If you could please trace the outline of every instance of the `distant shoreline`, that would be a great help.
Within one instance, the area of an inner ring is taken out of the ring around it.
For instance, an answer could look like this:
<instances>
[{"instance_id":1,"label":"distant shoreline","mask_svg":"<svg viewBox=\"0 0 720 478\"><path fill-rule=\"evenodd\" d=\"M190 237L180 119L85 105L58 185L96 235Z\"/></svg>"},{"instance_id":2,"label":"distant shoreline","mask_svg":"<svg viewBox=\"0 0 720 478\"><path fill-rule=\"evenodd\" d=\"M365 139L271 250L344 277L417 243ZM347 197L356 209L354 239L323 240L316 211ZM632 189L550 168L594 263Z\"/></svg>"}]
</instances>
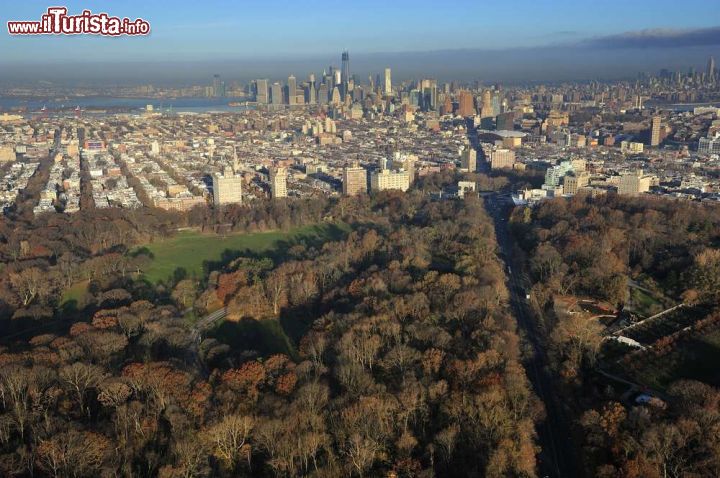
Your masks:
<instances>
[{"instance_id":1,"label":"distant shoreline","mask_svg":"<svg viewBox=\"0 0 720 478\"><path fill-rule=\"evenodd\" d=\"M241 111L248 107L246 98L225 97L221 98L191 97L163 98L103 96L75 96L59 97L37 96L5 96L0 96L0 112L20 113L38 113L43 107L48 112L71 112L79 107L82 111L115 112L126 112L146 109L147 105L152 105L155 111L199 112L214 111ZM229 103L241 103L241 106L229 106Z\"/></svg>"}]
</instances>

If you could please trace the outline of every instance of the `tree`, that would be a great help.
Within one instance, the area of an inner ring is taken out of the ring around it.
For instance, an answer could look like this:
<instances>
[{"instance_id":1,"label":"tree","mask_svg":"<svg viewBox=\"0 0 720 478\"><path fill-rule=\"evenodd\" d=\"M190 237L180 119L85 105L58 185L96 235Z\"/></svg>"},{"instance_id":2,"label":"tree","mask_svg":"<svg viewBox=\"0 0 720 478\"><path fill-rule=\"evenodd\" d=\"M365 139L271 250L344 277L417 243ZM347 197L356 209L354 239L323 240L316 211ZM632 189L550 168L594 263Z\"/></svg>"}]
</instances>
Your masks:
<instances>
[{"instance_id":1,"label":"tree","mask_svg":"<svg viewBox=\"0 0 720 478\"><path fill-rule=\"evenodd\" d=\"M25 307L32 303L35 299L41 299L50 295L52 284L50 276L47 272L43 271L37 267L31 267L20 271L10 273L10 283L18 296L23 307Z\"/></svg>"},{"instance_id":2,"label":"tree","mask_svg":"<svg viewBox=\"0 0 720 478\"><path fill-rule=\"evenodd\" d=\"M85 413L85 397L86 393L89 389L97 387L105 375L102 368L95 365L76 362L65 366L60 369L59 375L62 381L72 390L76 397L81 413ZM90 410L87 410L88 415Z\"/></svg>"},{"instance_id":3,"label":"tree","mask_svg":"<svg viewBox=\"0 0 720 478\"><path fill-rule=\"evenodd\" d=\"M212 426L207 433L215 456L224 461L230 470L234 469L240 458L242 458L241 451L250 466L250 454L248 449L244 448L248 442L255 423L251 417L232 414L224 417L222 421Z\"/></svg>"},{"instance_id":4,"label":"tree","mask_svg":"<svg viewBox=\"0 0 720 478\"><path fill-rule=\"evenodd\" d=\"M52 436L48 439L40 441L37 450L37 465L54 477L86 477L97 476L105 460L110 449L110 441L102 435L93 432L70 430Z\"/></svg>"}]
</instances>

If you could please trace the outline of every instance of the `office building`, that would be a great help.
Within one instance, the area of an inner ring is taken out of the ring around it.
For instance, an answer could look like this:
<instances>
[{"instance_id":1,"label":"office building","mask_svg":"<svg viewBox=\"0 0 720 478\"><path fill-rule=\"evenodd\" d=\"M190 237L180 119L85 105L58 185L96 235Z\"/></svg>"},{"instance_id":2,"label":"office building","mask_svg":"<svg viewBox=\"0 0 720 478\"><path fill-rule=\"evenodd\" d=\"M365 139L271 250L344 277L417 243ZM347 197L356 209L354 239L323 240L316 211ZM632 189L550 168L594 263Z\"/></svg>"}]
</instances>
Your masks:
<instances>
[{"instance_id":1,"label":"office building","mask_svg":"<svg viewBox=\"0 0 720 478\"><path fill-rule=\"evenodd\" d=\"M618 194L622 195L635 196L648 191L651 185L652 180L652 176L645 176L642 169L637 169L639 170L630 171L623 173L620 177L618 185Z\"/></svg>"},{"instance_id":2,"label":"office building","mask_svg":"<svg viewBox=\"0 0 720 478\"><path fill-rule=\"evenodd\" d=\"M271 101L273 106L281 106L283 103L283 96L282 85L278 82L274 82L271 88Z\"/></svg>"},{"instance_id":3,"label":"office building","mask_svg":"<svg viewBox=\"0 0 720 478\"><path fill-rule=\"evenodd\" d=\"M288 77L287 88L287 104L291 105L295 105L297 102L297 83L296 79L293 74Z\"/></svg>"},{"instance_id":4,"label":"office building","mask_svg":"<svg viewBox=\"0 0 720 478\"><path fill-rule=\"evenodd\" d=\"M315 84L315 77L314 73L309 75L308 85L306 89L306 103L314 106L317 102L317 92Z\"/></svg>"},{"instance_id":5,"label":"office building","mask_svg":"<svg viewBox=\"0 0 720 478\"><path fill-rule=\"evenodd\" d=\"M372 191L395 190L408 191L410 184L409 174L408 171L395 171L388 169L383 169L381 170L372 172L370 176L370 187Z\"/></svg>"},{"instance_id":6,"label":"office building","mask_svg":"<svg viewBox=\"0 0 720 478\"><path fill-rule=\"evenodd\" d=\"M720 133L716 133L712 138L700 138L698 145L698 154L716 154L720 155Z\"/></svg>"},{"instance_id":7,"label":"office building","mask_svg":"<svg viewBox=\"0 0 720 478\"><path fill-rule=\"evenodd\" d=\"M214 97L221 97L225 96L224 85L220 78L220 74L213 74L213 80L212 93Z\"/></svg>"},{"instance_id":8,"label":"office building","mask_svg":"<svg viewBox=\"0 0 720 478\"><path fill-rule=\"evenodd\" d=\"M383 94L386 96L391 96L392 94L392 90L391 69L389 68L385 68L384 73Z\"/></svg>"},{"instance_id":9,"label":"office building","mask_svg":"<svg viewBox=\"0 0 720 478\"><path fill-rule=\"evenodd\" d=\"M256 82L256 102L260 104L267 104L269 101L269 84L268 79L257 79Z\"/></svg>"},{"instance_id":10,"label":"office building","mask_svg":"<svg viewBox=\"0 0 720 478\"><path fill-rule=\"evenodd\" d=\"M621 147L621 152L625 153L634 154L638 154L644 152L644 147L643 143L639 142L626 141L622 141L620 145Z\"/></svg>"},{"instance_id":11,"label":"office building","mask_svg":"<svg viewBox=\"0 0 720 478\"><path fill-rule=\"evenodd\" d=\"M552 189L556 188L561 184L561 180L569 173L573 171L573 166L571 161L563 161L559 164L551 167L546 171L545 178L545 182L542 189Z\"/></svg>"},{"instance_id":12,"label":"office building","mask_svg":"<svg viewBox=\"0 0 720 478\"><path fill-rule=\"evenodd\" d=\"M660 144L661 140L660 136L661 132L661 118L658 114L652 117L651 127L650 146L657 146Z\"/></svg>"},{"instance_id":13,"label":"office building","mask_svg":"<svg viewBox=\"0 0 720 478\"><path fill-rule=\"evenodd\" d=\"M497 149L491 152L490 157L491 169L512 168L515 163L515 151L508 149Z\"/></svg>"},{"instance_id":14,"label":"office building","mask_svg":"<svg viewBox=\"0 0 720 478\"><path fill-rule=\"evenodd\" d=\"M495 116L493 108L492 97L492 92L489 90L485 90L482 95L481 118L491 118Z\"/></svg>"},{"instance_id":15,"label":"office building","mask_svg":"<svg viewBox=\"0 0 720 478\"><path fill-rule=\"evenodd\" d=\"M461 158L461 168L469 172L475 172L477 169L477 153L475 149L469 146L462 151Z\"/></svg>"},{"instance_id":16,"label":"office building","mask_svg":"<svg viewBox=\"0 0 720 478\"><path fill-rule=\"evenodd\" d=\"M582 171L580 172L571 172L563 177L563 193L571 195L577 194L578 190L584 187L588 186L590 177L589 173Z\"/></svg>"},{"instance_id":17,"label":"office building","mask_svg":"<svg viewBox=\"0 0 720 478\"><path fill-rule=\"evenodd\" d=\"M715 61L713 56L710 56L708 60L707 67L706 75L708 83L712 83L715 77Z\"/></svg>"},{"instance_id":18,"label":"office building","mask_svg":"<svg viewBox=\"0 0 720 478\"><path fill-rule=\"evenodd\" d=\"M16 159L16 154L15 149L13 145L4 145L0 147L0 163L10 162L14 162Z\"/></svg>"},{"instance_id":19,"label":"office building","mask_svg":"<svg viewBox=\"0 0 720 478\"><path fill-rule=\"evenodd\" d=\"M271 196L273 198L282 198L287 197L287 172L286 168L282 167L274 167L270 169L269 180L270 178Z\"/></svg>"},{"instance_id":20,"label":"office building","mask_svg":"<svg viewBox=\"0 0 720 478\"><path fill-rule=\"evenodd\" d=\"M243 179L241 175L235 173L231 167L225 167L223 174L217 173L212 176L213 190L213 199L215 205L234 204L242 204L242 185Z\"/></svg>"},{"instance_id":21,"label":"office building","mask_svg":"<svg viewBox=\"0 0 720 478\"><path fill-rule=\"evenodd\" d=\"M328 85L326 83L322 83L318 89L317 98L317 103L320 105L325 105L328 103L329 93Z\"/></svg>"},{"instance_id":22,"label":"office building","mask_svg":"<svg viewBox=\"0 0 720 478\"><path fill-rule=\"evenodd\" d=\"M332 92L331 103L333 106L337 106L341 104L342 100L341 97L340 92L337 86L333 88Z\"/></svg>"},{"instance_id":23,"label":"office building","mask_svg":"<svg viewBox=\"0 0 720 478\"><path fill-rule=\"evenodd\" d=\"M367 172L364 168L357 166L346 167L343 169L342 186L343 194L347 196L353 196L358 194L367 192Z\"/></svg>"},{"instance_id":24,"label":"office building","mask_svg":"<svg viewBox=\"0 0 720 478\"><path fill-rule=\"evenodd\" d=\"M394 169L407 171L409 179L409 184L413 184L415 177L415 164L418 160L418 156L413 154L409 154L402 152L395 152L390 166Z\"/></svg>"},{"instance_id":25,"label":"office building","mask_svg":"<svg viewBox=\"0 0 720 478\"><path fill-rule=\"evenodd\" d=\"M348 51L343 51L341 58L341 93L343 101L345 100L350 93L350 87L349 89L350 81L349 52Z\"/></svg>"},{"instance_id":26,"label":"office building","mask_svg":"<svg viewBox=\"0 0 720 478\"><path fill-rule=\"evenodd\" d=\"M511 112L502 113L497 116L496 121L496 130L514 130L514 122L515 116L514 112L510 111Z\"/></svg>"},{"instance_id":27,"label":"office building","mask_svg":"<svg viewBox=\"0 0 720 478\"><path fill-rule=\"evenodd\" d=\"M474 116L476 113L473 95L469 91L465 90L461 90L458 95L458 106L457 115L463 117Z\"/></svg>"}]
</instances>

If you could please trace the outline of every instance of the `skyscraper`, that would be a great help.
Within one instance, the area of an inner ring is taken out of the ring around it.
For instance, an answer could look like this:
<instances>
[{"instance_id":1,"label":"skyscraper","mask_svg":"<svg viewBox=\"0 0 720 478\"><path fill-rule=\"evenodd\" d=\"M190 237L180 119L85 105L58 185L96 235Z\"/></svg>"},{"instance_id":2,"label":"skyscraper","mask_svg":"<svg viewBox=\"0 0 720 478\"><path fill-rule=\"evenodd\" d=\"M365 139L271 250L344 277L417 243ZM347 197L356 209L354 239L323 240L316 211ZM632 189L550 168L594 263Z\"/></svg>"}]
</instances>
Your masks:
<instances>
[{"instance_id":1,"label":"skyscraper","mask_svg":"<svg viewBox=\"0 0 720 478\"><path fill-rule=\"evenodd\" d=\"M325 105L328 103L329 93L328 85L326 83L322 83L318 89L317 97L317 101L319 105Z\"/></svg>"},{"instance_id":2,"label":"skyscraper","mask_svg":"<svg viewBox=\"0 0 720 478\"><path fill-rule=\"evenodd\" d=\"M317 92L315 82L315 75L311 73L309 76L307 92L306 98L306 102L311 105L317 104Z\"/></svg>"},{"instance_id":3,"label":"skyscraper","mask_svg":"<svg viewBox=\"0 0 720 478\"><path fill-rule=\"evenodd\" d=\"M467 90L463 90L459 92L458 99L458 108L457 115L464 117L473 116L476 112L474 105L473 95Z\"/></svg>"},{"instance_id":4,"label":"skyscraper","mask_svg":"<svg viewBox=\"0 0 720 478\"><path fill-rule=\"evenodd\" d=\"M659 115L658 115L652 117L651 129L650 146L658 146L660 143L661 118Z\"/></svg>"},{"instance_id":5,"label":"skyscraper","mask_svg":"<svg viewBox=\"0 0 720 478\"><path fill-rule=\"evenodd\" d=\"M288 78L287 89L287 104L292 105L296 105L297 87L297 82L295 76L291 74Z\"/></svg>"},{"instance_id":6,"label":"skyscraper","mask_svg":"<svg viewBox=\"0 0 720 478\"><path fill-rule=\"evenodd\" d=\"M348 51L344 51L342 54L341 86L341 92L343 101L349 94L350 76L349 55Z\"/></svg>"},{"instance_id":7,"label":"skyscraper","mask_svg":"<svg viewBox=\"0 0 720 478\"><path fill-rule=\"evenodd\" d=\"M214 74L213 77L213 84L212 88L214 97L218 97L222 96L221 93L221 82L220 75L218 74Z\"/></svg>"},{"instance_id":8,"label":"skyscraper","mask_svg":"<svg viewBox=\"0 0 720 478\"><path fill-rule=\"evenodd\" d=\"M275 82L272 86L271 91L272 98L271 96L272 105L279 106L283 104L283 97L282 86L279 82Z\"/></svg>"},{"instance_id":9,"label":"skyscraper","mask_svg":"<svg viewBox=\"0 0 720 478\"><path fill-rule=\"evenodd\" d=\"M391 69L389 68L385 68L384 73L383 94L387 96L393 95L392 94L392 90Z\"/></svg>"},{"instance_id":10,"label":"skyscraper","mask_svg":"<svg viewBox=\"0 0 720 478\"><path fill-rule=\"evenodd\" d=\"M280 198L287 197L287 172L286 168L282 167L271 167L269 176L271 191L271 198Z\"/></svg>"},{"instance_id":11,"label":"skyscraper","mask_svg":"<svg viewBox=\"0 0 720 478\"><path fill-rule=\"evenodd\" d=\"M335 106L340 105L342 101L338 87L334 87L332 91L331 104Z\"/></svg>"},{"instance_id":12,"label":"skyscraper","mask_svg":"<svg viewBox=\"0 0 720 478\"><path fill-rule=\"evenodd\" d=\"M489 89L484 91L483 90L482 98L481 117L483 118L494 117L493 110L492 97L492 93Z\"/></svg>"},{"instance_id":13,"label":"skyscraper","mask_svg":"<svg viewBox=\"0 0 720 478\"><path fill-rule=\"evenodd\" d=\"M262 104L267 104L269 99L268 84L268 79L257 79L256 82L256 102Z\"/></svg>"},{"instance_id":14,"label":"skyscraper","mask_svg":"<svg viewBox=\"0 0 720 478\"><path fill-rule=\"evenodd\" d=\"M708 82L712 82L714 80L715 74L715 61L713 56L710 56L708 60L707 68L707 72L706 73Z\"/></svg>"}]
</instances>

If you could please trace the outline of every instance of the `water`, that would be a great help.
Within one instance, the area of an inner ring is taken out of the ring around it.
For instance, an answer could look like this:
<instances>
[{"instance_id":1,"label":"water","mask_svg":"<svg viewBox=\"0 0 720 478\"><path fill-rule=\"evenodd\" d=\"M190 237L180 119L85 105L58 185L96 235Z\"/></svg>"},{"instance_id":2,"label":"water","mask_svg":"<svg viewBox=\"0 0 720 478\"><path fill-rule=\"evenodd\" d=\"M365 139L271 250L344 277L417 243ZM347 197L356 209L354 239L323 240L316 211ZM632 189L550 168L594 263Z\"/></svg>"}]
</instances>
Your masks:
<instances>
[{"instance_id":1,"label":"water","mask_svg":"<svg viewBox=\"0 0 720 478\"><path fill-rule=\"evenodd\" d=\"M45 107L49 113L61 110L72 110L78 106L83 110L105 110L112 112L117 110L138 112L145 109L147 105L153 105L155 111L190 112L207 112L211 111L234 112L242 111L248 108L247 106L229 107L228 102L244 102L245 98L177 98L173 99L143 98L90 97L50 98L33 98L27 99L12 97L0 97L0 111L13 112L24 108L26 113L37 112Z\"/></svg>"},{"instance_id":2,"label":"water","mask_svg":"<svg viewBox=\"0 0 720 478\"><path fill-rule=\"evenodd\" d=\"M652 101L647 101L643 104L645 108L657 108L661 110L671 111L680 113L681 112L685 112L692 111L698 107L720 107L720 102L687 103L672 103L674 104Z\"/></svg>"}]
</instances>

